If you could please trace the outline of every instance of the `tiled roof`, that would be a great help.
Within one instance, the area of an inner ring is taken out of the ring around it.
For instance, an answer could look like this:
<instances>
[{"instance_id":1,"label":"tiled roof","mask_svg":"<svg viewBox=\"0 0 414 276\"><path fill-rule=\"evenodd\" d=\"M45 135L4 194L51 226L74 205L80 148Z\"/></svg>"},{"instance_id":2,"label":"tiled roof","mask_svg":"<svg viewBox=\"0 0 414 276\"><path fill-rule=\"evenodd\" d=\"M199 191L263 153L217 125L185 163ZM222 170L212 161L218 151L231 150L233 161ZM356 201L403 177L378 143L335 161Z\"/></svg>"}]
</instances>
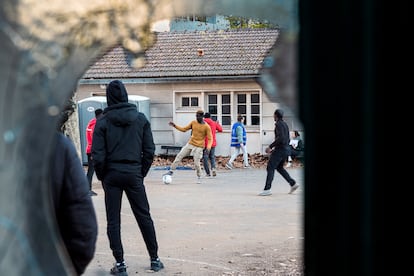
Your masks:
<instances>
[{"instance_id":1,"label":"tiled roof","mask_svg":"<svg viewBox=\"0 0 414 276\"><path fill-rule=\"evenodd\" d=\"M93 64L84 75L82 79L131 78L163 78L186 77L198 77L249 76L258 74L264 58L269 54L276 41L279 34L279 29L234 29L230 30L208 31L180 32L163 32L157 33L157 40L153 47L145 51L146 65L138 69L128 66L126 50L119 46L112 48ZM199 55L199 48L204 54Z\"/></svg>"}]
</instances>

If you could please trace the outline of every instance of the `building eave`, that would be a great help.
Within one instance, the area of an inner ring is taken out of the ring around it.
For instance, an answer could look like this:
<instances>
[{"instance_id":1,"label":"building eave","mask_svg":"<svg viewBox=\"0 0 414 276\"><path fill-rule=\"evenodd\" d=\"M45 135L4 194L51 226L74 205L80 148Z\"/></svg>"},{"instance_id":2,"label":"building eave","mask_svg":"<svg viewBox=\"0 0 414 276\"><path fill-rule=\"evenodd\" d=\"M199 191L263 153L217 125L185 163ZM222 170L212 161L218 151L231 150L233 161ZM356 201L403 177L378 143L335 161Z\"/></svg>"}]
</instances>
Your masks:
<instances>
[{"instance_id":1,"label":"building eave","mask_svg":"<svg viewBox=\"0 0 414 276\"><path fill-rule=\"evenodd\" d=\"M260 75L244 75L242 76L214 76L192 77L175 77L153 78L116 78L121 80L125 84L142 84L161 83L165 83L188 82L213 81L240 81L255 80L255 82ZM101 79L80 79L78 83L80 85L104 85L115 79L111 78L103 78Z\"/></svg>"}]
</instances>

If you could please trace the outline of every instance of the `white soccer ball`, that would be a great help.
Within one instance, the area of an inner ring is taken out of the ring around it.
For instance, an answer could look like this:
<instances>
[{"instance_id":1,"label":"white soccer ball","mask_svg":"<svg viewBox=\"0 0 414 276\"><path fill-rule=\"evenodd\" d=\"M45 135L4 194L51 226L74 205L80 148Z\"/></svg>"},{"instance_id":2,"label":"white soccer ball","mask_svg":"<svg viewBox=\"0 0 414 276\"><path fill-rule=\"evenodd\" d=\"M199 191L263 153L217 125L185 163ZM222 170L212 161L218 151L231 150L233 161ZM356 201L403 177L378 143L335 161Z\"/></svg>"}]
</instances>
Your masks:
<instances>
[{"instance_id":1,"label":"white soccer ball","mask_svg":"<svg viewBox=\"0 0 414 276\"><path fill-rule=\"evenodd\" d=\"M166 174L168 175L163 175L162 179L164 184L170 184L172 183L172 179L171 175Z\"/></svg>"}]
</instances>

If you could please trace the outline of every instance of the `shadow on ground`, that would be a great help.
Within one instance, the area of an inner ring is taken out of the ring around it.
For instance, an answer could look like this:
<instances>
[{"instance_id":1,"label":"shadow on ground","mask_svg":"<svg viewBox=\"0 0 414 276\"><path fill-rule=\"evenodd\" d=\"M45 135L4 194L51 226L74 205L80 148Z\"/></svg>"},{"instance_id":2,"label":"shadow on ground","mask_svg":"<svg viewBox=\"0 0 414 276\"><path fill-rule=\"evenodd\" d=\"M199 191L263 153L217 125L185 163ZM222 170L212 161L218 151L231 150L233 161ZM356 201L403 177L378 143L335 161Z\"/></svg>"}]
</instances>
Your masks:
<instances>
[{"instance_id":1,"label":"shadow on ground","mask_svg":"<svg viewBox=\"0 0 414 276\"><path fill-rule=\"evenodd\" d=\"M161 179L166 170L152 169L145 181L153 218L156 227L159 245L159 254L166 267L156 275L303 275L303 171L302 167L292 167L287 170L300 183L300 188L293 194L289 194L289 185L276 173L271 196L261 197L256 195L263 189L266 173L265 169L247 169L219 170L216 178L203 178L201 184L196 184L196 175L194 170L177 170L174 175L172 184L168 185L163 184ZM144 274L149 267L149 261L142 237L131 211L126 197L124 196L122 214L122 237L129 275ZM95 179L93 189L99 194L93 197L99 223L99 233L96 254L84 275L108 275L109 269L114 261L107 241L103 191L100 183Z\"/></svg>"}]
</instances>

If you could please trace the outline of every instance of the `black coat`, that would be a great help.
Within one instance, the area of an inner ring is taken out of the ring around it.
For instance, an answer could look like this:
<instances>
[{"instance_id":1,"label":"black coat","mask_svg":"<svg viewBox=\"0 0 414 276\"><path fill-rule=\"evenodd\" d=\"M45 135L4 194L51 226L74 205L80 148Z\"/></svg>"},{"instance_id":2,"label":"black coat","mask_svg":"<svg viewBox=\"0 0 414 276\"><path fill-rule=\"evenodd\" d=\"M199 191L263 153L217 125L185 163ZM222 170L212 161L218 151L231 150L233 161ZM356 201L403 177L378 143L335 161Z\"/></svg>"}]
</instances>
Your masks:
<instances>
[{"instance_id":1,"label":"black coat","mask_svg":"<svg viewBox=\"0 0 414 276\"><path fill-rule=\"evenodd\" d=\"M97 220L93 203L89 194L89 185L84 170L77 152L71 140L59 132L56 136L56 145L53 158L51 161L51 191L55 214L62 239L76 271L79 275L83 273L94 256L98 231Z\"/></svg>"},{"instance_id":2,"label":"black coat","mask_svg":"<svg viewBox=\"0 0 414 276\"><path fill-rule=\"evenodd\" d=\"M275 123L274 133L275 135L275 140L268 146L271 148L277 150L277 149L288 148L290 139L289 132L289 128L286 122L282 119L278 119Z\"/></svg>"},{"instance_id":3,"label":"black coat","mask_svg":"<svg viewBox=\"0 0 414 276\"><path fill-rule=\"evenodd\" d=\"M102 117L97 120L93 134L92 157L96 174L99 180L103 180L108 170L114 170L123 173L137 174L140 178L146 176L152 164L155 151L155 145L153 139L150 123L143 113L138 112L135 105L126 102L122 102L111 105L105 109Z\"/></svg>"}]
</instances>

